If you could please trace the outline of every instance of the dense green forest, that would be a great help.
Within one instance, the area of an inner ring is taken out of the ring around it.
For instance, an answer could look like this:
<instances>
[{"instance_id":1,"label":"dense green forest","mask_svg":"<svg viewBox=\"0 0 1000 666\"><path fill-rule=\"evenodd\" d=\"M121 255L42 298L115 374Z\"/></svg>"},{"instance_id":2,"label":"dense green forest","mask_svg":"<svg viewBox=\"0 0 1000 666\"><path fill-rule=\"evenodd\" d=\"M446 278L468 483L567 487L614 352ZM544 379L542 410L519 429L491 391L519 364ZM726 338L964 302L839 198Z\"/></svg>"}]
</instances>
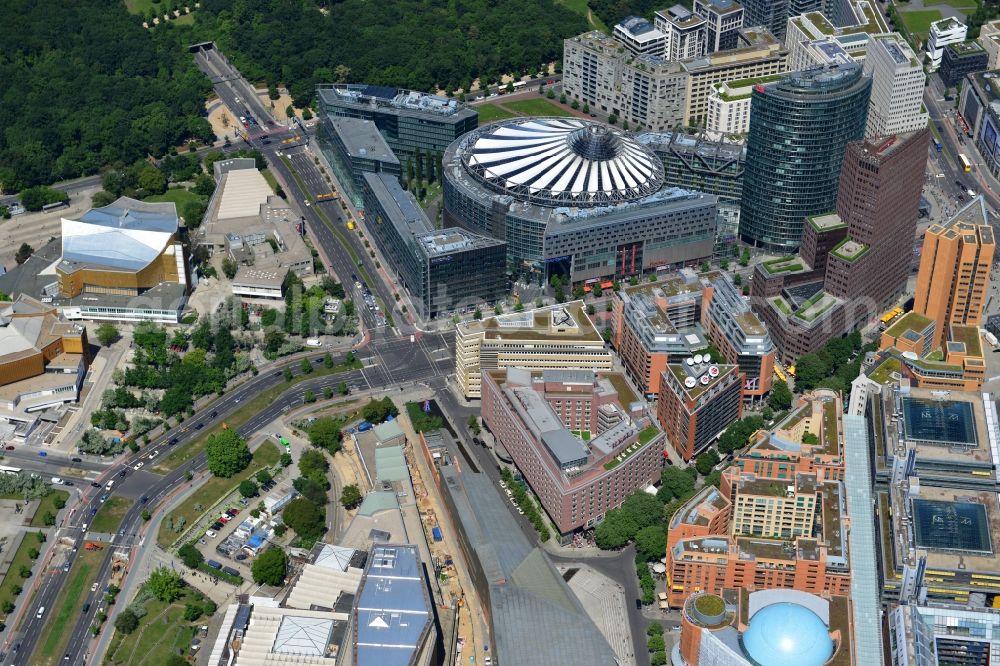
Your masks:
<instances>
[{"instance_id":1,"label":"dense green forest","mask_svg":"<svg viewBox=\"0 0 1000 666\"><path fill-rule=\"evenodd\" d=\"M204 21L206 12L214 16L218 24L217 43L249 78L286 83L298 106L310 103L315 82L360 81L426 90L435 85L462 87L481 75L493 79L505 72L535 72L541 64L561 58L563 38L586 31L586 19L551 0L394 0L390 1L346 0L330 4L321 14L316 4L307 0L202 0L197 21Z\"/></svg>"},{"instance_id":2,"label":"dense green forest","mask_svg":"<svg viewBox=\"0 0 1000 666\"><path fill-rule=\"evenodd\" d=\"M437 84L458 88L481 76L495 80L502 72L534 72L541 64L561 57L563 38L586 30L586 19L551 0L348 0L332 3L303 0L202 0L190 24L169 23L148 31L141 26L145 16L129 14L122 0L7 0L3 12L5 29L0 41L0 178L0 189L7 192L97 172L105 166L131 163L150 154L157 157L189 140L210 140L212 131L202 114L210 83L196 68L186 45L213 39L251 81L287 85L298 107L311 103L316 82L361 81L426 90Z\"/></svg>"},{"instance_id":3,"label":"dense green forest","mask_svg":"<svg viewBox=\"0 0 1000 666\"><path fill-rule=\"evenodd\" d=\"M49 3L35 0L9 0L3 4L4 28L0 43L0 158L0 187L6 191L96 172L100 167L118 162L131 162L148 154L158 155L188 139L212 139L211 127L201 115L210 84L195 67L190 55L168 39L156 39L141 27L139 19L126 13L124 3L110 3L106 0L57 0Z\"/></svg>"}]
</instances>

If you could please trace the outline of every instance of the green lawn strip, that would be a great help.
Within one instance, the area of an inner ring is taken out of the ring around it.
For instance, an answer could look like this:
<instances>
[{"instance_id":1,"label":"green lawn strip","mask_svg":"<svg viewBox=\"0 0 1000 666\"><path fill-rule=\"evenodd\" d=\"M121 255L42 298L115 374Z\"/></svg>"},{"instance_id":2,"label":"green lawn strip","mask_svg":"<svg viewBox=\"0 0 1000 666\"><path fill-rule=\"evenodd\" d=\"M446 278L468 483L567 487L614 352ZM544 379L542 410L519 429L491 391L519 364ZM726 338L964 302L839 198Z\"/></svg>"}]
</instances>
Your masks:
<instances>
[{"instance_id":1,"label":"green lawn strip","mask_svg":"<svg viewBox=\"0 0 1000 666\"><path fill-rule=\"evenodd\" d=\"M919 10L917 11L901 11L897 13L911 33L925 38L929 33L931 23L944 18L939 10Z\"/></svg>"},{"instance_id":2,"label":"green lawn strip","mask_svg":"<svg viewBox=\"0 0 1000 666\"><path fill-rule=\"evenodd\" d=\"M492 103L478 105L474 108L479 112L479 124L484 125L499 120L513 117L516 115L502 107Z\"/></svg>"},{"instance_id":3,"label":"green lawn strip","mask_svg":"<svg viewBox=\"0 0 1000 666\"><path fill-rule=\"evenodd\" d=\"M254 452L252 461L247 468L230 478L211 477L200 487L198 491L173 510L161 524L158 536L158 543L165 548L171 547L207 510L211 508L223 497L234 491L241 481L249 478L262 468L276 464L280 456L279 447L270 441L265 441ZM175 532L169 527L167 518L176 522L183 517L186 523L180 532Z\"/></svg>"},{"instance_id":4,"label":"green lawn strip","mask_svg":"<svg viewBox=\"0 0 1000 666\"><path fill-rule=\"evenodd\" d=\"M522 113L529 116L574 116L569 110L540 97L536 99L527 99L516 101L507 102L502 105L510 110Z\"/></svg>"},{"instance_id":5,"label":"green lawn strip","mask_svg":"<svg viewBox=\"0 0 1000 666\"><path fill-rule=\"evenodd\" d=\"M43 517L47 512L55 516L59 510L55 506L55 501L57 497L61 497L64 502L69 498L69 491L58 490L54 490L41 499L30 524L31 527L45 527Z\"/></svg>"},{"instance_id":6,"label":"green lawn strip","mask_svg":"<svg viewBox=\"0 0 1000 666\"><path fill-rule=\"evenodd\" d=\"M262 175L271 187L272 191L276 193L278 190L278 184L276 179L273 173L269 169L265 169L261 171Z\"/></svg>"},{"instance_id":7,"label":"green lawn strip","mask_svg":"<svg viewBox=\"0 0 1000 666\"><path fill-rule=\"evenodd\" d=\"M22 565L34 568L34 561L28 556L28 551L33 548L40 551L42 542L37 532L26 532L12 560L9 568L0 585L0 605L7 601L14 603L17 598L13 593L12 587L19 585L23 588L27 587L26 579L22 579L19 572ZM37 575L37 571L32 571L33 575Z\"/></svg>"},{"instance_id":8,"label":"green lawn strip","mask_svg":"<svg viewBox=\"0 0 1000 666\"><path fill-rule=\"evenodd\" d=\"M123 497L115 496L108 499L102 506L89 526L89 530L95 532L108 533L112 533L116 532L125 514L131 505L133 501Z\"/></svg>"},{"instance_id":9,"label":"green lawn strip","mask_svg":"<svg viewBox=\"0 0 1000 666\"><path fill-rule=\"evenodd\" d=\"M301 381L313 378L362 368L361 362L356 360L352 363L343 363L328 369L324 367L317 368L311 374L296 374L290 382L283 383L258 393L255 397L241 402L242 406L227 416L223 422L234 428L238 427L261 411L277 399L282 393ZM194 457L201 451L208 436L222 429L222 422L201 432L202 436L176 448L167 456L161 459L152 469L157 472L166 473L175 469L188 460ZM170 432L180 432L176 429Z\"/></svg>"},{"instance_id":10,"label":"green lawn strip","mask_svg":"<svg viewBox=\"0 0 1000 666\"><path fill-rule=\"evenodd\" d=\"M68 583L64 585L57 599L43 633L44 639L33 656L31 664L57 664L71 633L70 624L75 624L87 595L87 591L95 580L105 553L101 550L95 551L80 550L70 573Z\"/></svg>"},{"instance_id":11,"label":"green lawn strip","mask_svg":"<svg viewBox=\"0 0 1000 666\"><path fill-rule=\"evenodd\" d=\"M171 654L177 654L178 649L188 652L197 629L197 624L206 622L203 617L193 623L184 620L183 615L186 603L195 601L195 596L186 588L184 594L177 600L170 604L153 599L145 603L148 614L140 620L140 625L132 634L126 635L115 632L103 664L135 666L141 664L159 665L165 663ZM112 627L105 627L104 631L112 630Z\"/></svg>"},{"instance_id":12,"label":"green lawn strip","mask_svg":"<svg viewBox=\"0 0 1000 666\"><path fill-rule=\"evenodd\" d=\"M153 0L126 0L126 7L129 12L135 14L141 13L145 15L149 13L153 6Z\"/></svg>"},{"instance_id":13,"label":"green lawn strip","mask_svg":"<svg viewBox=\"0 0 1000 666\"><path fill-rule=\"evenodd\" d=\"M205 197L194 193L184 188L170 188L164 194L150 195L143 200L149 202L174 202L179 212L184 205L190 202L200 202L205 200Z\"/></svg>"}]
</instances>

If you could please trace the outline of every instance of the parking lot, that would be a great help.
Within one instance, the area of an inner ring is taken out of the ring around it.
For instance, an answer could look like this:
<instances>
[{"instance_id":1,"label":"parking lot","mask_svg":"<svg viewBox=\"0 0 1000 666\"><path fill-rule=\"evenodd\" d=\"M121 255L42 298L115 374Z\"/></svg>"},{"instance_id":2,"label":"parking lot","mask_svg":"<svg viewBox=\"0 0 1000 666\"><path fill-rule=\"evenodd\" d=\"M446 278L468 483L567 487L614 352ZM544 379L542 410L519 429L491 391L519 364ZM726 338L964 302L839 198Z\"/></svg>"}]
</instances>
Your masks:
<instances>
[{"instance_id":1,"label":"parking lot","mask_svg":"<svg viewBox=\"0 0 1000 666\"><path fill-rule=\"evenodd\" d=\"M231 568L246 580L251 580L250 567L255 553L259 553L275 538L270 525L273 517L263 510L257 520L249 512L270 498L274 500L284 497L293 490L290 475L283 471L278 474L272 482L261 487L258 497L242 498L237 491L233 493L214 511L202 520L195 534L199 535L196 546L206 559L218 562L225 568Z\"/></svg>"}]
</instances>

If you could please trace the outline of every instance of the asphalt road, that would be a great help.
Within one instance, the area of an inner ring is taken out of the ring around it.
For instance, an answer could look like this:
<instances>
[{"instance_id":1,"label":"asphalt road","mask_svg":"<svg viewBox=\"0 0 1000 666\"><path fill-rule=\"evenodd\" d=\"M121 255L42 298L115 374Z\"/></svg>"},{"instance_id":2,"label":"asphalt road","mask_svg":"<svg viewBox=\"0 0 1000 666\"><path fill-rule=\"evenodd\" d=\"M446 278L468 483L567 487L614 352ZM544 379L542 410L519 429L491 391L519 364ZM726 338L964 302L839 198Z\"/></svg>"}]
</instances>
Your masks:
<instances>
[{"instance_id":1,"label":"asphalt road","mask_svg":"<svg viewBox=\"0 0 1000 666\"><path fill-rule=\"evenodd\" d=\"M185 472L199 473L207 465L202 452L166 476L146 473L156 463L148 459L152 452L159 451L159 458L171 450L170 440L177 439L176 447L198 438L204 429L224 419L244 401L283 381L282 368L275 366L227 393L176 428L155 440L137 454L128 456L99 477L102 487L98 489L88 485L81 487L82 498L56 536L71 536L81 545L92 512L100 508L102 496L121 495L136 499L140 491L148 497L145 503L135 502L126 514L101 566L97 579L102 585L109 579L112 550L132 549L144 539L155 539L155 535L141 535L143 508L152 510L171 492L185 483ZM279 417L283 412L302 404L304 393L309 389L320 395L326 386L333 388L343 381L354 389L387 388L401 384L429 381L443 383L453 364L450 353L440 353L450 348L451 334L423 334L419 341L411 342L408 336L396 338L380 334L368 348L358 350L357 356L368 367L306 380L287 390L267 408L237 428L241 435L248 436ZM11 642L19 645L18 653L8 658L9 664L27 664L48 618L36 619L37 609L42 606L51 609L67 576L60 569L42 573L45 577L38 592L23 615L25 619L18 634ZM90 645L89 628L98 609L101 592L88 593L85 601L91 601L90 611L78 619L69 643L70 664L84 663L86 652ZM294 360L287 363L295 376L301 373L300 360ZM128 483L128 476L141 475L146 483ZM132 468L141 459L148 467L140 473ZM110 491L102 485L112 478L117 482ZM317 354L313 360L321 362L322 354ZM124 481L119 475L121 471L127 472ZM75 553L68 558L71 563Z\"/></svg>"},{"instance_id":2,"label":"asphalt road","mask_svg":"<svg viewBox=\"0 0 1000 666\"><path fill-rule=\"evenodd\" d=\"M938 76L932 76L930 84L926 87L923 99L931 120L938 132L943 146L943 152L937 153L932 146L931 161L943 175L941 189L955 198L965 194L966 187L959 187L955 181L962 182L984 197L988 206L996 210L1000 210L1000 185L982 165L979 156L972 139L966 136L957 128L953 101L944 101L942 84ZM962 152L974 165L972 173L964 173L959 165L957 157Z\"/></svg>"}]
</instances>

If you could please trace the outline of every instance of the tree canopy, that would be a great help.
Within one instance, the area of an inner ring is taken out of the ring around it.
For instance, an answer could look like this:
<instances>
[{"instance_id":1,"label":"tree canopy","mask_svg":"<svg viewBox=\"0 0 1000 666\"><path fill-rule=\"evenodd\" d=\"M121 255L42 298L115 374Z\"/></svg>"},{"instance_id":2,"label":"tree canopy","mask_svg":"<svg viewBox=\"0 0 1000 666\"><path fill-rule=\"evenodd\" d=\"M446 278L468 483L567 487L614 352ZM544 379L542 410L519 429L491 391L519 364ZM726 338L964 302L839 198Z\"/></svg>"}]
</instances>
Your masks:
<instances>
[{"instance_id":1,"label":"tree canopy","mask_svg":"<svg viewBox=\"0 0 1000 666\"><path fill-rule=\"evenodd\" d=\"M230 428L213 434L208 437L205 448L208 468L214 476L227 478L231 477L246 468L250 463L252 456L246 443L240 435Z\"/></svg>"},{"instance_id":2,"label":"tree canopy","mask_svg":"<svg viewBox=\"0 0 1000 666\"><path fill-rule=\"evenodd\" d=\"M276 586L280 586L284 581L287 570L288 562L287 554L280 548L270 548L258 556L254 561L251 568L252 577L255 583Z\"/></svg>"},{"instance_id":3,"label":"tree canopy","mask_svg":"<svg viewBox=\"0 0 1000 666\"><path fill-rule=\"evenodd\" d=\"M563 39L588 30L586 19L553 0L463 0L459 4L449 0L397 0L390 2L351 0L327 4L322 14L314 3L289 3L282 0L202 0L198 23L215 19L218 29L215 37L221 49L249 79L286 83L297 107L304 107L313 99L315 83L362 82L427 90L437 85L446 88L466 87L477 76L496 82L504 72L536 72L541 64L561 59ZM276 34L295 34L295 39L274 40Z\"/></svg>"},{"instance_id":4,"label":"tree canopy","mask_svg":"<svg viewBox=\"0 0 1000 666\"><path fill-rule=\"evenodd\" d=\"M309 427L308 434L310 442L313 446L327 450L331 453L335 453L341 449L341 429L343 422L341 419L332 417L318 417Z\"/></svg>"},{"instance_id":5,"label":"tree canopy","mask_svg":"<svg viewBox=\"0 0 1000 666\"><path fill-rule=\"evenodd\" d=\"M56 12L51 5L25 0L13 0L3 5L6 25L17 26L16 40L0 59L0 81L17 82L16 93L0 96L0 117L4 118L4 132L0 133L0 188L7 192L96 172L102 167L118 162L129 163L149 155L160 156L189 139L209 140L215 137L203 114L205 98L211 88L209 80L200 73L184 45L193 42L194 26L172 26L145 31L136 16L128 14L125 3L108 3L102 0L81 0L61 5Z\"/></svg>"},{"instance_id":6,"label":"tree canopy","mask_svg":"<svg viewBox=\"0 0 1000 666\"><path fill-rule=\"evenodd\" d=\"M179 574L171 570L164 567L159 567L151 573L146 583L146 587L154 597L163 602L170 602L175 600L181 596L184 585L183 580Z\"/></svg>"},{"instance_id":7,"label":"tree canopy","mask_svg":"<svg viewBox=\"0 0 1000 666\"><path fill-rule=\"evenodd\" d=\"M293 500L288 504L281 514L285 524L296 532L302 539L314 541L322 535L325 530L325 513L308 499L300 497Z\"/></svg>"},{"instance_id":8,"label":"tree canopy","mask_svg":"<svg viewBox=\"0 0 1000 666\"><path fill-rule=\"evenodd\" d=\"M202 553L191 543L186 543L178 549L178 555L186 566L193 569L197 568L205 559Z\"/></svg>"}]
</instances>

